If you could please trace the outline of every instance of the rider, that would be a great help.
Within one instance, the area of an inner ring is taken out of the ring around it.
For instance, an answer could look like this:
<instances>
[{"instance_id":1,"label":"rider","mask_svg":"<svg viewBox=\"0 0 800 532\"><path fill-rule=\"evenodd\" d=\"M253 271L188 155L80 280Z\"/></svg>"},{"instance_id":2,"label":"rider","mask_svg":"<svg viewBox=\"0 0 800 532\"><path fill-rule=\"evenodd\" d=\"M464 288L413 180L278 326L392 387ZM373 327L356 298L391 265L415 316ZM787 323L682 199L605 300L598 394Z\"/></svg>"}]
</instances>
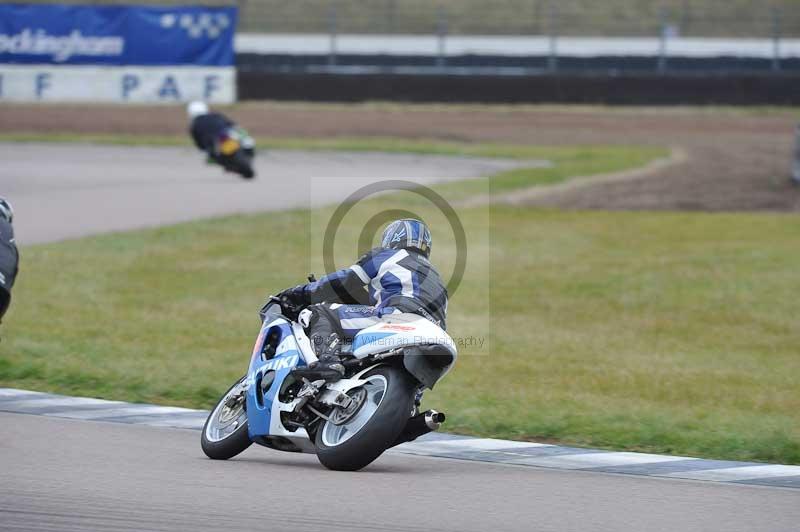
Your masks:
<instances>
[{"instance_id":1,"label":"rider","mask_svg":"<svg viewBox=\"0 0 800 532\"><path fill-rule=\"evenodd\" d=\"M190 119L190 132L195 144L197 148L207 153L210 160L217 161L218 156L216 143L219 139L228 129L237 127L235 123L223 114L210 111L208 105L200 101L193 101L187 105L187 113Z\"/></svg>"},{"instance_id":2,"label":"rider","mask_svg":"<svg viewBox=\"0 0 800 532\"><path fill-rule=\"evenodd\" d=\"M0 197L0 322L10 306L11 292L18 270L18 252L15 241L13 228L12 224L13 220L13 210L10 203L4 198Z\"/></svg>"},{"instance_id":3,"label":"rider","mask_svg":"<svg viewBox=\"0 0 800 532\"><path fill-rule=\"evenodd\" d=\"M432 241L429 229L422 221L411 219L400 219L389 224L382 235L381 246L368 252L352 266L327 275L319 280L283 291L278 297L299 309L307 307L310 311L310 318L303 324L307 329L319 362L310 368L321 370L332 370L341 376L345 373L340 357L342 339L352 340L358 331L379 322L382 316L402 312L418 314L444 328L447 308L447 291L438 273L429 261Z\"/></svg>"}]
</instances>

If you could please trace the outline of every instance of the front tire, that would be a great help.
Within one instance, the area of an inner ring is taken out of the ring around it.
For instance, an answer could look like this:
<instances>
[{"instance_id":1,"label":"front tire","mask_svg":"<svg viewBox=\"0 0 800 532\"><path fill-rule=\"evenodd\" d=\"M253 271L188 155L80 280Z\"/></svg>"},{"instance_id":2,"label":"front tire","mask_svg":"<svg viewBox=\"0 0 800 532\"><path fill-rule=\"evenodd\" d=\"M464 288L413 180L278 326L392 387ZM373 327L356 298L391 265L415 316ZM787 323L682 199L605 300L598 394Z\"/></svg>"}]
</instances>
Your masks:
<instances>
[{"instance_id":1,"label":"front tire","mask_svg":"<svg viewBox=\"0 0 800 532\"><path fill-rule=\"evenodd\" d=\"M201 446L205 454L211 459L226 460L239 454L249 447L252 443L249 437L247 420L244 403L244 393L232 408L228 405L229 399L240 393L244 377L238 381L223 395L209 415L203 428L201 438Z\"/></svg>"},{"instance_id":2,"label":"front tire","mask_svg":"<svg viewBox=\"0 0 800 532\"><path fill-rule=\"evenodd\" d=\"M230 168L244 179L251 179L255 177L255 173L252 167L252 158L241 150L231 157Z\"/></svg>"},{"instance_id":3,"label":"front tire","mask_svg":"<svg viewBox=\"0 0 800 532\"><path fill-rule=\"evenodd\" d=\"M338 426L326 420L317 430L316 439L317 456L320 462L329 469L343 471L356 471L368 465L380 456L397 438L405 426L412 408L414 393L414 384L410 376L401 369L388 366L380 366L368 372L361 378L369 383L353 391L358 396L358 390L366 390L365 398L351 418Z\"/></svg>"}]
</instances>

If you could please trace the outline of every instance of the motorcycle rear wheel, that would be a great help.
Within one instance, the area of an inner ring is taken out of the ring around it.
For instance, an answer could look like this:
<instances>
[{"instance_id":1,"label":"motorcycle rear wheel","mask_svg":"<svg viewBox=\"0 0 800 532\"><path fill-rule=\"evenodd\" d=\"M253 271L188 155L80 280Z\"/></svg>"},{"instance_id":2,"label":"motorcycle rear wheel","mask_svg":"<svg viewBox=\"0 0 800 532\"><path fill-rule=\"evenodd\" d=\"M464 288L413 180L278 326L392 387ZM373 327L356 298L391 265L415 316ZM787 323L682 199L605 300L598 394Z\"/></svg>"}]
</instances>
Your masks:
<instances>
[{"instance_id":1,"label":"motorcycle rear wheel","mask_svg":"<svg viewBox=\"0 0 800 532\"><path fill-rule=\"evenodd\" d=\"M233 396L245 377L244 377L231 386L221 398L209 415L203 428L201 438L201 446L205 454L211 459L226 460L239 454L249 447L252 443L249 437L247 419L244 404L244 398L232 407L227 404L229 399Z\"/></svg>"},{"instance_id":2,"label":"motorcycle rear wheel","mask_svg":"<svg viewBox=\"0 0 800 532\"><path fill-rule=\"evenodd\" d=\"M315 442L319 461L329 469L343 471L355 471L363 468L375 460L394 442L405 426L411 411L414 395L415 384L410 376L402 369L389 366L379 366L361 377L369 383L353 391L351 396L366 396L344 423L336 425L326 420L317 431ZM330 419L338 418L335 410Z\"/></svg>"}]
</instances>

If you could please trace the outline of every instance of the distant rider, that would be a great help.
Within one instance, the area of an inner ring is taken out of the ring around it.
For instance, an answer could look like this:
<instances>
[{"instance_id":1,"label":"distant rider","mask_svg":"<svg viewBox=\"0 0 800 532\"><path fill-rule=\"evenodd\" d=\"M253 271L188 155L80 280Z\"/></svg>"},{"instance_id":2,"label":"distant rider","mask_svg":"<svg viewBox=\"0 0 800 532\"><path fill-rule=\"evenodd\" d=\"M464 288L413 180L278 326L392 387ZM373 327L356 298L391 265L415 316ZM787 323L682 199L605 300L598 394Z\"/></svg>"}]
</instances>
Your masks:
<instances>
[{"instance_id":1,"label":"distant rider","mask_svg":"<svg viewBox=\"0 0 800 532\"><path fill-rule=\"evenodd\" d=\"M18 250L15 241L14 232L12 224L13 220L13 210L11 204L4 198L0 197L0 322L8 309L11 301L11 290L14 284L18 271Z\"/></svg>"},{"instance_id":2,"label":"distant rider","mask_svg":"<svg viewBox=\"0 0 800 532\"><path fill-rule=\"evenodd\" d=\"M207 153L210 159L216 161L218 155L216 152L218 139L229 129L237 125L227 117L220 113L211 112L206 103L199 101L194 101L187 105L187 110L190 120L190 133L197 148Z\"/></svg>"},{"instance_id":3,"label":"distant rider","mask_svg":"<svg viewBox=\"0 0 800 532\"><path fill-rule=\"evenodd\" d=\"M340 376L345 373L340 357L342 339L351 341L357 332L379 322L383 315L403 312L419 314L442 327L446 328L447 292L438 273L429 261L432 239L428 228L421 220L403 219L389 223L382 236L381 246L368 252L352 266L327 275L319 280L283 291L279 297L299 309L307 308L312 312L306 326L319 363L310 368L324 371L331 370Z\"/></svg>"}]
</instances>

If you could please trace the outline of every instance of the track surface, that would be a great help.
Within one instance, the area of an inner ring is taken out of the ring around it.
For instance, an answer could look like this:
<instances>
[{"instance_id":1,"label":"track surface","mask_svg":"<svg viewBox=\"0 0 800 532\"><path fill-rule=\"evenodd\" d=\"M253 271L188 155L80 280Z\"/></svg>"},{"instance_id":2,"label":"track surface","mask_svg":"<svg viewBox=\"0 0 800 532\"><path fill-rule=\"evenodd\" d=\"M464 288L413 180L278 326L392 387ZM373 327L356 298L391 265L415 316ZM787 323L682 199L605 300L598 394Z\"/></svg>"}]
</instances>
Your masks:
<instances>
[{"instance_id":1,"label":"track surface","mask_svg":"<svg viewBox=\"0 0 800 532\"><path fill-rule=\"evenodd\" d=\"M552 531L582 530L601 531L644 530L651 532L715 530L738 531L795 531L800 515L800 496L794 491L671 480L657 480L591 473L533 470L449 460L389 455L361 473L332 473L321 468L313 456L288 454L252 447L236 460L225 462L208 461L200 452L198 432L192 431L56 419L1 413L4 436L0 441L0 468L3 472L3 487L0 491L0 528L6 530L288 530L292 529L339 530L483 531L487 530Z\"/></svg>"},{"instance_id":2,"label":"track surface","mask_svg":"<svg viewBox=\"0 0 800 532\"><path fill-rule=\"evenodd\" d=\"M234 213L301 208L341 201L358 188L379 180L396 179L427 183L481 176L516 166L514 162L492 159L366 153L271 151L259 155L256 160L258 177L251 181L224 172L221 168L204 164L202 154L191 148L175 148L33 144L0 144L2 194L10 198L15 206L17 239L22 244L38 243L112 231L154 226Z\"/></svg>"}]
</instances>

